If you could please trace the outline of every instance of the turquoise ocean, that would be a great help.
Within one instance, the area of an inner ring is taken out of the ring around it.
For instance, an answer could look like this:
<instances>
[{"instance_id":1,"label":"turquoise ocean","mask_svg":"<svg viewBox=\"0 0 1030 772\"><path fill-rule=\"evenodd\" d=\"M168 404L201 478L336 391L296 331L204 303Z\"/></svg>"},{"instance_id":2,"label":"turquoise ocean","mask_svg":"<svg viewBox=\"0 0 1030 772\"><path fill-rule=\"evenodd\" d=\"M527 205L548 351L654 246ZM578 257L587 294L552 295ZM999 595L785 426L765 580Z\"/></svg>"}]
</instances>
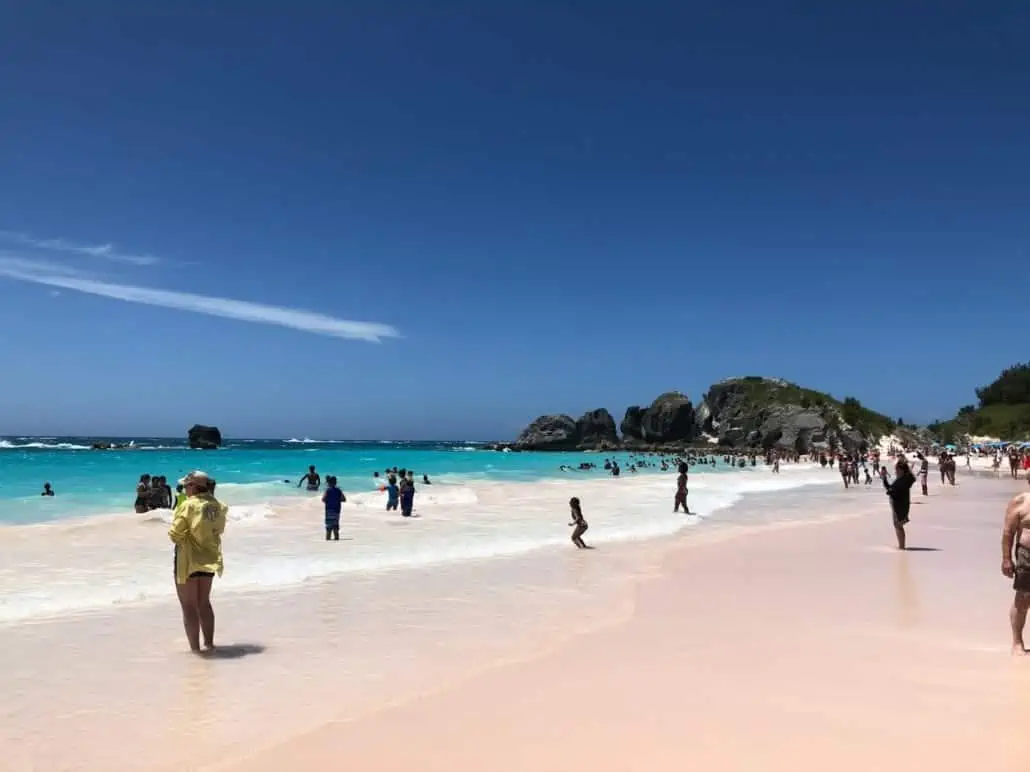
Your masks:
<instances>
[{"instance_id":1,"label":"turquoise ocean","mask_svg":"<svg viewBox=\"0 0 1030 772\"><path fill-rule=\"evenodd\" d=\"M188 472L199 468L219 480L219 495L243 506L292 495L305 496L295 485L311 464L324 476L336 475L344 492L362 492L374 489L373 473L397 466L428 475L434 483L448 485L481 482L527 482L563 476L558 466L594 462L600 467L604 458L617 458L625 469L631 463L628 454L498 452L474 442L370 442L299 439L230 439L217 451L190 450L184 439L112 437L0 437L0 525L25 524L92 515L132 512L136 484L141 474L164 475L172 485ZM92 450L92 443L134 444L127 450ZM57 494L52 498L39 496L44 482L50 482ZM575 473L580 476L606 476L604 469Z\"/></svg>"}]
</instances>

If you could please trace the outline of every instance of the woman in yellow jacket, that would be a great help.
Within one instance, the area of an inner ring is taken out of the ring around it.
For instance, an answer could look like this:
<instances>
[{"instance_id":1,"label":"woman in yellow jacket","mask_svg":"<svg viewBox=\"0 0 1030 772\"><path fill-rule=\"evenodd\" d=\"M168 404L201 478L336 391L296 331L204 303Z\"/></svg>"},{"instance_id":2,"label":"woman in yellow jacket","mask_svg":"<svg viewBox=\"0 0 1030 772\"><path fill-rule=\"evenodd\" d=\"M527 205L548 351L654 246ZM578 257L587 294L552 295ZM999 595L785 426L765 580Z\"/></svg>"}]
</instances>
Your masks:
<instances>
[{"instance_id":1,"label":"woman in yellow jacket","mask_svg":"<svg viewBox=\"0 0 1030 772\"><path fill-rule=\"evenodd\" d=\"M227 507L213 497L213 481L205 473L197 471L190 474L183 481L186 497L176 508L169 536L175 546L174 571L177 592L182 610L184 628L192 652L201 652L200 639L202 632L204 649L213 649L215 620L210 598L213 576L222 574L223 564L221 537L225 527Z\"/></svg>"}]
</instances>

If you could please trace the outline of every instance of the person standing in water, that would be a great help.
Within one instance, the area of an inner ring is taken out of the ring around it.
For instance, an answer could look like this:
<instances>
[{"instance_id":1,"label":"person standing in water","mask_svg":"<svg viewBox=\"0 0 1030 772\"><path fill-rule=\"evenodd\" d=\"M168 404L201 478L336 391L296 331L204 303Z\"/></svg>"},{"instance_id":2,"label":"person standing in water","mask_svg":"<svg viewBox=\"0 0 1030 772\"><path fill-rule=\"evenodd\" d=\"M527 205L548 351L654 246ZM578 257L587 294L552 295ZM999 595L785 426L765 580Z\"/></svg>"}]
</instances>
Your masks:
<instances>
[{"instance_id":1,"label":"person standing in water","mask_svg":"<svg viewBox=\"0 0 1030 772\"><path fill-rule=\"evenodd\" d=\"M50 482L45 482L41 496L47 497L51 497L55 495Z\"/></svg>"},{"instance_id":2,"label":"person standing in water","mask_svg":"<svg viewBox=\"0 0 1030 772\"><path fill-rule=\"evenodd\" d=\"M201 633L205 651L214 649L215 618L210 598L214 575L222 576L223 560L221 538L225 528L227 508L213 497L212 481L204 472L196 471L188 475L183 482L187 497L175 511L168 536L175 546L173 563L176 588L182 612L183 623L189 646L193 653L201 653Z\"/></svg>"},{"instance_id":3,"label":"person standing in water","mask_svg":"<svg viewBox=\"0 0 1030 772\"><path fill-rule=\"evenodd\" d=\"M577 548L584 549L588 548L582 538L589 527L582 513L580 501L578 497L573 497L569 501L572 521L569 525L574 528L571 538L572 542Z\"/></svg>"},{"instance_id":4,"label":"person standing in water","mask_svg":"<svg viewBox=\"0 0 1030 772\"><path fill-rule=\"evenodd\" d=\"M688 466L685 462L681 462L678 467L677 488L674 500L674 513L678 512L681 505L685 514L691 514L689 510L687 502L688 488Z\"/></svg>"},{"instance_id":5,"label":"person standing in water","mask_svg":"<svg viewBox=\"0 0 1030 772\"><path fill-rule=\"evenodd\" d=\"M325 538L327 542L331 539L339 541L339 527L342 505L346 500L344 493L337 486L337 478L331 475L326 478L327 487L321 499L325 506Z\"/></svg>"},{"instance_id":6,"label":"person standing in water","mask_svg":"<svg viewBox=\"0 0 1030 772\"><path fill-rule=\"evenodd\" d=\"M321 483L320 475L316 471L315 465L310 465L308 471L300 480L297 486L298 488L306 483L306 490L312 492L316 492L319 490Z\"/></svg>"},{"instance_id":7,"label":"person standing in water","mask_svg":"<svg viewBox=\"0 0 1030 772\"><path fill-rule=\"evenodd\" d=\"M1004 576L1013 579L1014 597L1009 613L1012 641L1012 654L1023 655L1027 653L1023 636L1028 610L1030 610L1030 493L1023 493L1015 496L1007 505L1004 517L1002 540L1002 562L1001 569Z\"/></svg>"},{"instance_id":8,"label":"person standing in water","mask_svg":"<svg viewBox=\"0 0 1030 772\"><path fill-rule=\"evenodd\" d=\"M134 507L136 513L145 513L149 511L149 503L151 476L148 474L142 474L136 487L136 497Z\"/></svg>"},{"instance_id":9,"label":"person standing in water","mask_svg":"<svg viewBox=\"0 0 1030 772\"><path fill-rule=\"evenodd\" d=\"M886 493L890 499L892 518L899 550L906 550L906 538L905 525L909 522L910 500L910 490L916 481L906 461L902 459L897 462L895 470L896 474L894 482L889 483L887 479L887 471L885 466L882 470L881 477Z\"/></svg>"},{"instance_id":10,"label":"person standing in water","mask_svg":"<svg viewBox=\"0 0 1030 772\"><path fill-rule=\"evenodd\" d=\"M385 489L387 496L386 511L396 511L398 508L400 493L396 477L392 474L388 478Z\"/></svg>"},{"instance_id":11,"label":"person standing in water","mask_svg":"<svg viewBox=\"0 0 1030 772\"><path fill-rule=\"evenodd\" d=\"M400 481L400 488L399 492L401 513L403 517L411 517L413 512L413 502L415 491L414 482L410 476L403 476Z\"/></svg>"}]
</instances>

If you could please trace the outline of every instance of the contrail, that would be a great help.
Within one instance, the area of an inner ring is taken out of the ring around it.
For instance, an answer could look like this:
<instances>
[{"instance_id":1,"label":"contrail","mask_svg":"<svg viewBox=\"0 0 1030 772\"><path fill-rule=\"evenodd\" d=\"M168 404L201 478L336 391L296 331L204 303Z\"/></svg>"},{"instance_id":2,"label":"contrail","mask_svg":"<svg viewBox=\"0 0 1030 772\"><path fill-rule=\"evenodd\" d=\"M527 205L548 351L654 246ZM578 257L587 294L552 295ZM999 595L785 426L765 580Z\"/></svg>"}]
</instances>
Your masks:
<instances>
[{"instance_id":1,"label":"contrail","mask_svg":"<svg viewBox=\"0 0 1030 772\"><path fill-rule=\"evenodd\" d=\"M28 234L12 231L0 230L0 239L11 243L36 249L83 255L131 265L144 266L154 265L161 262L160 258L154 256L129 254L118 252L112 244L89 245L85 244L78 244L59 238L42 239L33 237Z\"/></svg>"},{"instance_id":2,"label":"contrail","mask_svg":"<svg viewBox=\"0 0 1030 772\"><path fill-rule=\"evenodd\" d=\"M361 340L378 343L384 338L400 337L398 331L391 326L372 322L346 320L311 312L238 300L110 283L74 275L53 273L53 266L35 266L44 272L34 272L32 261L4 258L0 258L0 276L23 281L139 304L155 306L255 323L279 326L330 337Z\"/></svg>"}]
</instances>

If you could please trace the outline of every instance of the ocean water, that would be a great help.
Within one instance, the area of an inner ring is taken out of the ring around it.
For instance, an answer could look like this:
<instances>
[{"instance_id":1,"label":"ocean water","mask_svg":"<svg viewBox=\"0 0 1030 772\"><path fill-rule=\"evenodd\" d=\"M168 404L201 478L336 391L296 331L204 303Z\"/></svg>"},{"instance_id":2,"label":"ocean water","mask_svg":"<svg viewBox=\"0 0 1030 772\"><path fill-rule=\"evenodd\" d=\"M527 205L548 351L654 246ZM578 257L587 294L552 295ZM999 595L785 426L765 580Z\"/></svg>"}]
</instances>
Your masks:
<instances>
[{"instance_id":1,"label":"ocean water","mask_svg":"<svg viewBox=\"0 0 1030 772\"><path fill-rule=\"evenodd\" d=\"M690 504L703 518L672 514L675 473L650 470L613 479L602 470L561 472L559 466L591 461L602 465L605 454L499 453L464 443L333 443L310 440L233 441L219 451L192 451L172 441L137 439L135 451L90 451L85 439L6 438L0 452L0 545L0 623L89 612L168 599L171 585L171 546L166 533L172 514L167 509L137 515L132 509L135 483L140 473L164 474L172 481L198 466L219 479L218 497L229 506L229 522L224 539L226 569L218 593L268 591L351 575L362 577L484 560L511 560L542 550L569 549L568 499L578 495L590 526L586 542L601 545L666 537L686 528L703 526L745 496L839 482L838 475L815 467L786 465L779 476L763 466L737 470L724 463L694 466L690 478ZM311 463L323 474L337 474L348 497L342 517L340 542L325 543L319 495L296 489L296 482ZM375 487L371 473L397 465L430 475L433 486L417 485L414 519L386 512L384 494ZM43 480L53 483L57 495L51 499L38 496ZM617 454L625 471L631 457Z\"/></svg>"},{"instance_id":2,"label":"ocean water","mask_svg":"<svg viewBox=\"0 0 1030 772\"><path fill-rule=\"evenodd\" d=\"M311 438L279 440L231 439L218 451L191 451L182 439L152 438L5 437L0 438L0 525L44 522L63 518L132 511L137 480L142 473L164 474L172 485L187 472L200 468L217 479L219 497L234 505L261 508L273 499L305 495L296 488L297 481L313 463L323 477L334 473L346 494L374 490L372 473L396 466L428 474L434 483L451 486L480 481L527 482L558 476L561 463L576 466L584 460L600 464L604 458L618 458L625 468L630 463L627 454L565 453L500 453L471 442L371 442L323 441ZM90 450L91 443L135 443L132 450ZM39 496L44 482L51 482L57 495L52 498ZM579 474L604 476L603 470Z\"/></svg>"}]
</instances>

